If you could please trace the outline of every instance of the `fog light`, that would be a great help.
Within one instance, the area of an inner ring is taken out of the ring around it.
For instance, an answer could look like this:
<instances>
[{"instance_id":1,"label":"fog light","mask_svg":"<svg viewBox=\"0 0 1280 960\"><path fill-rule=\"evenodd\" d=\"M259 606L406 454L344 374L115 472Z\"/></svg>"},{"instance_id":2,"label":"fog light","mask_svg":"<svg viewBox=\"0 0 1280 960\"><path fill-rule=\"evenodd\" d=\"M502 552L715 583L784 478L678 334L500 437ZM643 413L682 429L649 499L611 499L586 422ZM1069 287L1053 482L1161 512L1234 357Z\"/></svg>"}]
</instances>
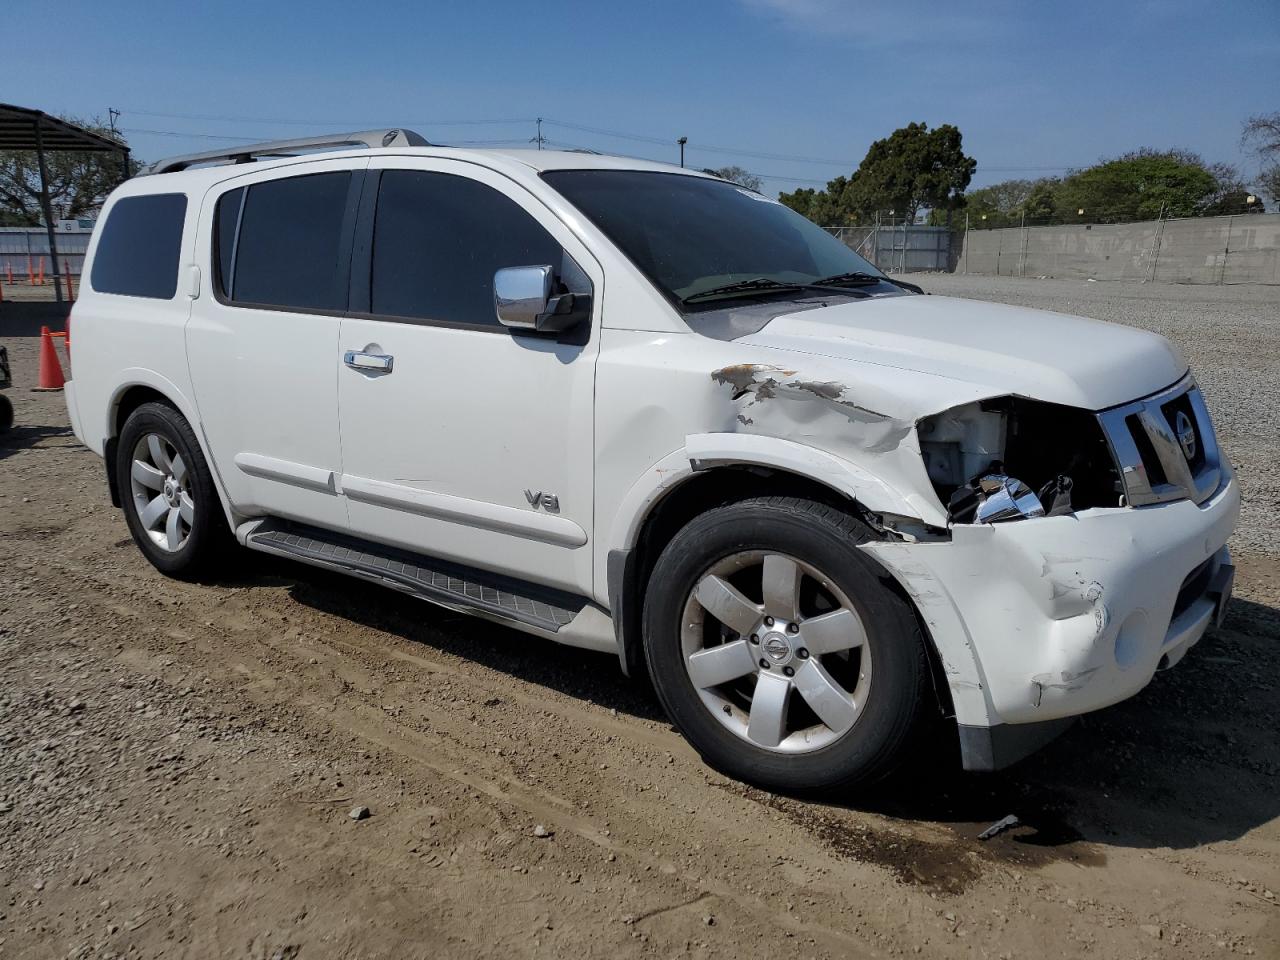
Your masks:
<instances>
[{"instance_id":1,"label":"fog light","mask_svg":"<svg viewBox=\"0 0 1280 960\"><path fill-rule=\"evenodd\" d=\"M1125 619L1117 633L1114 645L1114 654L1117 665L1122 669L1128 669L1142 660L1147 651L1149 640L1148 617L1144 610L1136 610Z\"/></svg>"}]
</instances>

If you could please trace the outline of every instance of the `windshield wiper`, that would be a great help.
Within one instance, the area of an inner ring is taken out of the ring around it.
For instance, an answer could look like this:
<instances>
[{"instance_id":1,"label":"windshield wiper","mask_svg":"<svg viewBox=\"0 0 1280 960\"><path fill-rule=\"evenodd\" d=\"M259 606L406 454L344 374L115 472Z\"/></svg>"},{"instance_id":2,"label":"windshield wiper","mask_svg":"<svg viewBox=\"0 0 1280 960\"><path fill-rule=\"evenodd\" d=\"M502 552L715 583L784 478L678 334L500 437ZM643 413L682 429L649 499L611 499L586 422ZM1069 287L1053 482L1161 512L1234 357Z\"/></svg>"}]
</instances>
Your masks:
<instances>
[{"instance_id":1,"label":"windshield wiper","mask_svg":"<svg viewBox=\"0 0 1280 960\"><path fill-rule=\"evenodd\" d=\"M812 282L812 286L830 286L834 287L870 285L883 282L897 286L902 289L918 294L925 293L922 288L914 284L882 275L873 274L863 271L857 271L825 277Z\"/></svg>"},{"instance_id":2,"label":"windshield wiper","mask_svg":"<svg viewBox=\"0 0 1280 960\"><path fill-rule=\"evenodd\" d=\"M779 281L763 277L758 277L699 291L683 298L682 303L691 303L705 298L721 296L747 296L759 293L768 293L799 290L809 290L829 294L836 292L862 297L869 296L861 291L841 288L835 285L821 286L816 283L798 283Z\"/></svg>"}]
</instances>

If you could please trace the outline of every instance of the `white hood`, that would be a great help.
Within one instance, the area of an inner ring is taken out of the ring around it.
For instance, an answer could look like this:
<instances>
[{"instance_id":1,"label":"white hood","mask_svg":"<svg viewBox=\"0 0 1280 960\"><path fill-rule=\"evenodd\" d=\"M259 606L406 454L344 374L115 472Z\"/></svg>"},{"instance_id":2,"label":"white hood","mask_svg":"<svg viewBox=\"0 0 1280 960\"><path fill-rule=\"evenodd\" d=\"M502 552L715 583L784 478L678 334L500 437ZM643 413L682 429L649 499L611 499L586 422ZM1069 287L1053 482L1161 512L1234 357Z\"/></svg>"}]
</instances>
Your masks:
<instances>
[{"instance_id":1,"label":"white hood","mask_svg":"<svg viewBox=\"0 0 1280 960\"><path fill-rule=\"evenodd\" d=\"M735 342L917 372L976 385L988 396L1011 394L1095 411L1151 394L1183 377L1188 364L1170 342L1155 334L1125 326L1063 314L973 300L930 296L893 296L839 303L823 308L778 316L759 332Z\"/></svg>"}]
</instances>

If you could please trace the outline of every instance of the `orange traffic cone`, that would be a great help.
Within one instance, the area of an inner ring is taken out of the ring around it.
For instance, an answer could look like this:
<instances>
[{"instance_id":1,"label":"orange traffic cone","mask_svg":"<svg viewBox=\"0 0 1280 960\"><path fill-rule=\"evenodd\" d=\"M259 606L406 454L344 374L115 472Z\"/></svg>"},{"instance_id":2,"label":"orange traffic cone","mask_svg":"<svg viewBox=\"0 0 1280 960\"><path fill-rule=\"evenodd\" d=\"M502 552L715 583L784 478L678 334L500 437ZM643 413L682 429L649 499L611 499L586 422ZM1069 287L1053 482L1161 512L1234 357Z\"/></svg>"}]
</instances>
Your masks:
<instances>
[{"instance_id":1,"label":"orange traffic cone","mask_svg":"<svg viewBox=\"0 0 1280 960\"><path fill-rule=\"evenodd\" d=\"M65 381L61 365L54 346L52 336L48 326L43 326L41 332L37 390L50 391L63 389Z\"/></svg>"}]
</instances>

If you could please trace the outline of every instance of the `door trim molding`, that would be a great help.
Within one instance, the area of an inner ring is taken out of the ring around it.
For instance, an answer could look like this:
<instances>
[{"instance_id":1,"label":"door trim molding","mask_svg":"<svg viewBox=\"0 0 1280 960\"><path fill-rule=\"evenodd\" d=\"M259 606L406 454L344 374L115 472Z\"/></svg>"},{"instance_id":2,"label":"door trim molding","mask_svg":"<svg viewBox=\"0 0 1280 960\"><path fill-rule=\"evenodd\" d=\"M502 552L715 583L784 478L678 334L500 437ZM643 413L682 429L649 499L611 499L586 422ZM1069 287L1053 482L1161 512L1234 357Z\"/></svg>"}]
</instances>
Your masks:
<instances>
[{"instance_id":1,"label":"door trim molding","mask_svg":"<svg viewBox=\"0 0 1280 960\"><path fill-rule=\"evenodd\" d=\"M317 467L274 458L248 452L242 452L235 455L234 462L241 472L251 476L272 480L336 495L340 492L337 488L333 471Z\"/></svg>"},{"instance_id":2,"label":"door trim molding","mask_svg":"<svg viewBox=\"0 0 1280 960\"><path fill-rule=\"evenodd\" d=\"M587 544L587 532L573 520L499 504L428 491L404 485L343 474L341 478L342 491L350 500L374 504L452 522L567 547L578 547Z\"/></svg>"}]
</instances>

